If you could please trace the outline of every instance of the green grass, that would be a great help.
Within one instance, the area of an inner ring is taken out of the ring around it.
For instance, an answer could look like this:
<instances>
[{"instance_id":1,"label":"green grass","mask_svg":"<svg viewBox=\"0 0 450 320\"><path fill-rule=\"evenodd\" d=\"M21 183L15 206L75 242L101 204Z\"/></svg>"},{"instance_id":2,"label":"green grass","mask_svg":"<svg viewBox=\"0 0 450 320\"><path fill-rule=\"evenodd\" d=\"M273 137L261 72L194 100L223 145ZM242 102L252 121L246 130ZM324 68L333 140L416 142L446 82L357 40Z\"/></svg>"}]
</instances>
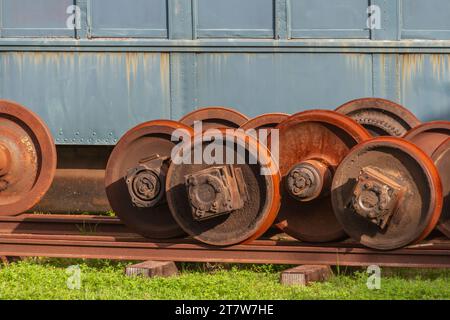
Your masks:
<instances>
[{"instance_id":1,"label":"green grass","mask_svg":"<svg viewBox=\"0 0 450 320\"><path fill-rule=\"evenodd\" d=\"M289 266L257 265L244 266L240 265L221 265L213 267L200 264L180 264L181 275L177 277L148 279L136 277L132 278L124 276L124 268L127 263L121 262L48 259L29 259L0 267L0 299L7 299L450 299L450 270L382 270L381 290L369 290L366 285L367 274L360 269L342 270L329 281L325 283L317 283L305 288L296 286L286 287L279 284L279 272ZM81 289L69 290L66 282L69 276L66 272L66 266L79 264L81 272Z\"/></svg>"}]
</instances>

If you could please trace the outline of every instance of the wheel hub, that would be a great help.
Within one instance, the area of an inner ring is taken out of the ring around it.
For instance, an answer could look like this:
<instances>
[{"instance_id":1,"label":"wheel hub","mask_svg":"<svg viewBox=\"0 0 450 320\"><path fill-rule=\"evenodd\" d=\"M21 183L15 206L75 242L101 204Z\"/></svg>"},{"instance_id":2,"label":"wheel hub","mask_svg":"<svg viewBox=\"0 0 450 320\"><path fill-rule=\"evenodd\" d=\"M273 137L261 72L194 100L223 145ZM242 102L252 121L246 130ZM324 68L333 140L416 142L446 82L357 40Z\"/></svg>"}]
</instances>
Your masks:
<instances>
[{"instance_id":1,"label":"wheel hub","mask_svg":"<svg viewBox=\"0 0 450 320\"><path fill-rule=\"evenodd\" d=\"M315 199L321 194L328 190L331 183L331 173L327 165L320 161L316 160L308 160L300 163L292 168L288 174L286 182L287 182L287 188L291 196L300 201L309 201Z\"/></svg>"},{"instance_id":2,"label":"wheel hub","mask_svg":"<svg viewBox=\"0 0 450 320\"><path fill-rule=\"evenodd\" d=\"M149 158L144 160L137 166L129 170L126 178L126 182L133 205L140 208L147 208L156 205L163 195L162 188L165 179L162 170L162 166L165 158L161 157L158 155L154 155Z\"/></svg>"},{"instance_id":3,"label":"wheel hub","mask_svg":"<svg viewBox=\"0 0 450 320\"><path fill-rule=\"evenodd\" d=\"M355 213L367 219L378 226L379 228L384 229L388 224L390 219L396 211L398 203L403 192L401 185L396 180L381 173L380 170L372 167L367 167L362 169L353 193L352 204Z\"/></svg>"},{"instance_id":4,"label":"wheel hub","mask_svg":"<svg viewBox=\"0 0 450 320\"><path fill-rule=\"evenodd\" d=\"M225 166L208 168L199 172L185 176L185 185L189 196L189 200L194 220L199 221L222 215L243 208L247 197L245 185L238 182L243 180L242 173L239 169L234 169L232 165Z\"/></svg>"}]
</instances>

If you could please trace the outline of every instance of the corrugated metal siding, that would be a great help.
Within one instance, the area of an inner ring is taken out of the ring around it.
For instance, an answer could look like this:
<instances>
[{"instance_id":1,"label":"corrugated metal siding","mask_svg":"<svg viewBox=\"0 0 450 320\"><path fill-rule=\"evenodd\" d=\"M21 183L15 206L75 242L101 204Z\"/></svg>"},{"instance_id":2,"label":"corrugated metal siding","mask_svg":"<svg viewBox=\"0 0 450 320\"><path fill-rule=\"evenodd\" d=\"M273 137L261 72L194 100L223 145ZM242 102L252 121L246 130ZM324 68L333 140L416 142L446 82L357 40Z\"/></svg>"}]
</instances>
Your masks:
<instances>
[{"instance_id":1,"label":"corrugated metal siding","mask_svg":"<svg viewBox=\"0 0 450 320\"><path fill-rule=\"evenodd\" d=\"M450 1L444 0L152 0L0 0L0 97L21 102L39 113L49 125L58 144L114 144L123 133L137 123L158 118L177 118L199 106L220 105L234 107L251 116L270 111L296 112L312 108L334 108L350 99L367 96L384 97L402 103L411 109L423 120L450 118ZM76 4L81 10L80 29L67 29L67 6ZM381 10L381 29L369 30L367 23L369 5L377 5Z\"/></svg>"}]
</instances>

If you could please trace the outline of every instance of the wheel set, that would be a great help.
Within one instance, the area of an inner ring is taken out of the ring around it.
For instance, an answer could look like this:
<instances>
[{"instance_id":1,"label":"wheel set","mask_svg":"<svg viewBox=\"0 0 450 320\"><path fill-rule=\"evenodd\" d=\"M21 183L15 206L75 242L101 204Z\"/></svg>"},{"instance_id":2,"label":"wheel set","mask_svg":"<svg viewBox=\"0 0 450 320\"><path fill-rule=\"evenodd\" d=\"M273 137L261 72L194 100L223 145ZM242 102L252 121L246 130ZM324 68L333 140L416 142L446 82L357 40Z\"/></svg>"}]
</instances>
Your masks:
<instances>
[{"instance_id":1,"label":"wheel set","mask_svg":"<svg viewBox=\"0 0 450 320\"><path fill-rule=\"evenodd\" d=\"M0 215L17 215L30 209L41 200L50 187L55 174L57 161L56 148L50 131L44 123L36 114L15 102L0 99Z\"/></svg>"},{"instance_id":2,"label":"wheel set","mask_svg":"<svg viewBox=\"0 0 450 320\"><path fill-rule=\"evenodd\" d=\"M406 108L385 99L365 98L348 102L334 110L310 110L291 115L279 113L264 114L251 119L235 110L222 107L199 108L178 120L155 120L142 123L125 133L115 147L107 164L105 182L107 196L112 209L130 229L150 239L167 239L190 237L207 245L226 246L248 242L261 237L272 225L293 238L306 242L334 242L350 237L368 247L380 250L397 249L423 240L436 228L450 238L450 122L438 121L423 124ZM0 101L0 215L15 215L31 209L43 196L51 185L56 169L56 149L48 128L34 113L13 102Z\"/></svg>"}]
</instances>

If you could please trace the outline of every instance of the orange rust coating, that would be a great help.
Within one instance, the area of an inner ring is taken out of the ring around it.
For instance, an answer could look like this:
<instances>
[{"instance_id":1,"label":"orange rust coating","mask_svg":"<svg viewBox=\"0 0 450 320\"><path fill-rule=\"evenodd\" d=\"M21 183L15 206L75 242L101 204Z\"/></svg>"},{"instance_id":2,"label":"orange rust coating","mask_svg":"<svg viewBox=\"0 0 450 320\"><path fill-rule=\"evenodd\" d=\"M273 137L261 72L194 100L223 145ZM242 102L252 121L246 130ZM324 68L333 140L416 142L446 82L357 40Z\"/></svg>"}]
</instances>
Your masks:
<instances>
[{"instance_id":1,"label":"orange rust coating","mask_svg":"<svg viewBox=\"0 0 450 320\"><path fill-rule=\"evenodd\" d=\"M427 122L415 127L407 132L404 138L409 141L410 141L416 145L426 153L431 156L434 152L450 135L450 121L445 121L439 120L437 121L433 121Z\"/></svg>"},{"instance_id":2,"label":"orange rust coating","mask_svg":"<svg viewBox=\"0 0 450 320\"><path fill-rule=\"evenodd\" d=\"M352 100L347 102L335 109L335 111L344 114L349 114L353 112L358 110L375 108L396 114L412 128L420 125L421 123L419 119L409 110L401 105L389 100L380 98L366 97L368 98L361 98Z\"/></svg>"},{"instance_id":3,"label":"orange rust coating","mask_svg":"<svg viewBox=\"0 0 450 320\"><path fill-rule=\"evenodd\" d=\"M283 129L298 123L307 122L320 122L329 124L338 127L354 138L359 143L372 138L369 132L350 118L348 117L333 111L323 110L309 110L294 114L280 124L276 127L281 133ZM280 162L280 172L281 176L285 176L290 169L292 165L284 166ZM283 142L281 134L280 136L280 147ZM270 144L270 139L268 139L268 140Z\"/></svg>"},{"instance_id":4,"label":"orange rust coating","mask_svg":"<svg viewBox=\"0 0 450 320\"><path fill-rule=\"evenodd\" d=\"M5 216L16 215L25 212L33 207L42 199L49 189L53 181L56 172L57 162L57 154L54 139L49 129L42 119L37 114L23 106L15 102L7 100L0 100L0 120L4 117L16 123L28 132L32 141L26 147L18 141L12 142L21 148L31 148L35 150L32 164L36 161L39 165L39 171L35 180L32 186L29 190L21 190L17 200L9 203L0 205L0 216ZM30 163L20 163L20 165L26 166L30 164ZM0 135L1 137L3 127L0 127Z\"/></svg>"},{"instance_id":5,"label":"orange rust coating","mask_svg":"<svg viewBox=\"0 0 450 320\"><path fill-rule=\"evenodd\" d=\"M228 125L224 125L216 126L217 125L207 126L205 123L203 129L223 127L231 127L238 128L249 120L247 116L231 108L224 107L220 106L211 106L198 109L191 112L182 117L179 121L181 123L192 127L196 121L208 122L208 120L221 120L228 123Z\"/></svg>"},{"instance_id":6,"label":"orange rust coating","mask_svg":"<svg viewBox=\"0 0 450 320\"><path fill-rule=\"evenodd\" d=\"M267 164L266 167L270 169L271 174L267 176L269 185L267 190L272 190L272 194L270 200L266 217L254 234L242 243L247 244L257 239L265 233L274 223L281 205L280 183L281 179L277 165L271 158L271 154L268 148L262 144L256 139L239 131L235 131L235 135L238 141L240 139L247 139L249 146L249 150L257 150L258 154L258 162ZM267 159L260 159L260 157L270 157Z\"/></svg>"},{"instance_id":7,"label":"orange rust coating","mask_svg":"<svg viewBox=\"0 0 450 320\"><path fill-rule=\"evenodd\" d=\"M259 129L275 127L276 126L280 123L285 120L289 117L289 114L281 113L266 113L268 114L263 114L253 118L249 120L241 126L241 129L246 130L253 129L257 130Z\"/></svg>"},{"instance_id":8,"label":"orange rust coating","mask_svg":"<svg viewBox=\"0 0 450 320\"><path fill-rule=\"evenodd\" d=\"M7 174L10 166L10 163L11 159L10 154L8 150L4 145L0 144L0 176Z\"/></svg>"}]
</instances>

